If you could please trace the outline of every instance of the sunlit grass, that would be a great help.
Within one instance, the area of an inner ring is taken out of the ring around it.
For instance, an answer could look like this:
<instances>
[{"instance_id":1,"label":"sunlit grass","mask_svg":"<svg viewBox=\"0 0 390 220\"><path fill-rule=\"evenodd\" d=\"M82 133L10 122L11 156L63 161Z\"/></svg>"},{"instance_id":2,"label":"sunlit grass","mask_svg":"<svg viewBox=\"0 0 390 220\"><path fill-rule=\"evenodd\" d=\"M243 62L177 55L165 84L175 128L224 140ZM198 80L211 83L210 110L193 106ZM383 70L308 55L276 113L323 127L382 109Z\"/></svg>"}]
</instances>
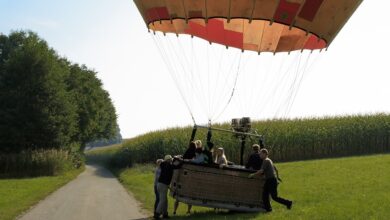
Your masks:
<instances>
[{"instance_id":1,"label":"sunlit grass","mask_svg":"<svg viewBox=\"0 0 390 220\"><path fill-rule=\"evenodd\" d=\"M85 169L80 168L65 172L61 175L57 176L45 177L30 178L18 179L0 179L0 220L9 220L13 219L19 215L24 211L28 210L30 207L46 197L48 195L68 182L73 179Z\"/></svg>"},{"instance_id":2,"label":"sunlit grass","mask_svg":"<svg viewBox=\"0 0 390 220\"><path fill-rule=\"evenodd\" d=\"M194 208L195 214L191 215L191 219L390 219L390 155L379 155L332 159L282 163L277 164L283 182L279 186L280 196L294 200L293 210L289 210L273 201L273 212L265 214L233 214L225 212L214 213L213 209L199 208ZM146 209L151 210L154 202L153 181L153 165L138 165L133 168L119 171L118 176L124 186L133 193ZM188 219L185 214L186 206L182 204L175 219ZM169 197L169 212L172 216L173 199Z\"/></svg>"}]
</instances>

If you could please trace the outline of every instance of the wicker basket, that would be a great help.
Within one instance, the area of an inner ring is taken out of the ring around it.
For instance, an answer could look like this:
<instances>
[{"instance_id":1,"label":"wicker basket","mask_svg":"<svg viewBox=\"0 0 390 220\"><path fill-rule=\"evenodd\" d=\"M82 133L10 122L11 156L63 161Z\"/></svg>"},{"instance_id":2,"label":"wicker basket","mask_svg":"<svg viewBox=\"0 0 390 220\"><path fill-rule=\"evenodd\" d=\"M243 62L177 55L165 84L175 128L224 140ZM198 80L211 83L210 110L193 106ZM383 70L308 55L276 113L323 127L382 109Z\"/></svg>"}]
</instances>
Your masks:
<instances>
[{"instance_id":1,"label":"wicker basket","mask_svg":"<svg viewBox=\"0 0 390 220\"><path fill-rule=\"evenodd\" d=\"M178 200L183 202L189 204L240 211L262 211L263 206L261 197L262 195L264 180L259 178L249 179L248 175L251 171L244 169L229 168L227 167L220 169L219 167L200 165L185 163L181 168L175 171L171 185L171 195Z\"/></svg>"}]
</instances>

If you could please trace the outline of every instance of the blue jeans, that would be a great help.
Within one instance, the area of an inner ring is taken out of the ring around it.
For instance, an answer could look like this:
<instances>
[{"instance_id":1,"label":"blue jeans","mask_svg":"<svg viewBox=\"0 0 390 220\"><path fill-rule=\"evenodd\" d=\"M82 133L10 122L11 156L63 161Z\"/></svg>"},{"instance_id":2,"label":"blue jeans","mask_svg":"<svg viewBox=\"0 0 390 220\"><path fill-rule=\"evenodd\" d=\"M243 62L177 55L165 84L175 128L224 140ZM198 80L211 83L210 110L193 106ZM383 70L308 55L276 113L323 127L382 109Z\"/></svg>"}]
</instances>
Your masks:
<instances>
[{"instance_id":1,"label":"blue jeans","mask_svg":"<svg viewBox=\"0 0 390 220\"><path fill-rule=\"evenodd\" d=\"M154 207L154 211L155 213L159 202L159 194L157 190L157 184L155 184L154 186L155 200Z\"/></svg>"},{"instance_id":2,"label":"blue jeans","mask_svg":"<svg viewBox=\"0 0 390 220\"><path fill-rule=\"evenodd\" d=\"M168 200L167 196L168 190L168 185L166 185L162 183L158 183L157 186L157 190L159 194L159 202L156 211L156 213L164 215L168 215Z\"/></svg>"}]
</instances>

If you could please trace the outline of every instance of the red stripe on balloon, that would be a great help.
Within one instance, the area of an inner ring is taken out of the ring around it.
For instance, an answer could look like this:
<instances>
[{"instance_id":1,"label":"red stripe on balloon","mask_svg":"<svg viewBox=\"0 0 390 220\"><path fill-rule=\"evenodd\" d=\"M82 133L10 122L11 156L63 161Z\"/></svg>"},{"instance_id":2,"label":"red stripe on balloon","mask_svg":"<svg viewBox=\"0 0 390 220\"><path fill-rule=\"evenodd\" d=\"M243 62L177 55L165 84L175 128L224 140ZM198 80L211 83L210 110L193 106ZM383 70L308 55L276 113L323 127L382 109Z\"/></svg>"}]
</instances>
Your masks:
<instances>
[{"instance_id":1,"label":"red stripe on balloon","mask_svg":"<svg viewBox=\"0 0 390 220\"><path fill-rule=\"evenodd\" d=\"M314 35L311 35L309 39L307 40L305 44L304 49L313 50L318 49L322 49L326 47L326 42L322 39L320 39Z\"/></svg>"},{"instance_id":2,"label":"red stripe on balloon","mask_svg":"<svg viewBox=\"0 0 390 220\"><path fill-rule=\"evenodd\" d=\"M306 0L298 16L306 20L311 21L315 18L315 16L323 2L323 0Z\"/></svg>"},{"instance_id":3,"label":"red stripe on balloon","mask_svg":"<svg viewBox=\"0 0 390 220\"><path fill-rule=\"evenodd\" d=\"M277 10L275 11L274 18L275 21L280 22L286 24L291 24L293 21L300 7L300 5L299 3L295 3L287 2L287 0L280 0Z\"/></svg>"},{"instance_id":4,"label":"red stripe on balloon","mask_svg":"<svg viewBox=\"0 0 390 220\"><path fill-rule=\"evenodd\" d=\"M207 24L204 26L191 21L189 21L188 28L184 33L191 35L207 40L207 41L224 45L241 49L243 49L243 33L229 30L226 30L224 26L224 21L216 19L209 19Z\"/></svg>"}]
</instances>

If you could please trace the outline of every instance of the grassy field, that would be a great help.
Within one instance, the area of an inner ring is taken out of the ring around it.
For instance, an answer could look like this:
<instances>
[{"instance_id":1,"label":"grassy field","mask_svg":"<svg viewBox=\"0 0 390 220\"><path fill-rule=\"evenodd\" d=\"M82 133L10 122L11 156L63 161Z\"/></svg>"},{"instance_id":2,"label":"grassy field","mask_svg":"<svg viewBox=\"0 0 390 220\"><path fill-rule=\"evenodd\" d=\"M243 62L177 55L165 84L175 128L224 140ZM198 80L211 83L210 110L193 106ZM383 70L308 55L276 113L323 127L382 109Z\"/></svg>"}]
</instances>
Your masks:
<instances>
[{"instance_id":1,"label":"grassy field","mask_svg":"<svg viewBox=\"0 0 390 220\"><path fill-rule=\"evenodd\" d=\"M22 213L54 191L73 179L79 175L83 170L82 168L65 172L62 175L50 177L25 178L23 179L0 179L0 220L9 220L13 219Z\"/></svg>"},{"instance_id":2,"label":"grassy field","mask_svg":"<svg viewBox=\"0 0 390 220\"><path fill-rule=\"evenodd\" d=\"M281 196L293 200L294 205L292 210L288 210L280 205L272 202L274 212L265 214L234 214L223 212L215 213L212 209L200 208L194 208L195 214L191 214L191 219L390 219L390 154L378 155L332 159L328 159L297 162L281 163L277 164L283 183L280 184L279 191ZM122 183L144 206L148 210L152 210L154 200L153 185L153 165L137 165L133 168L120 170L116 173ZM178 214L174 219L190 219L185 214L186 205L181 205ZM170 197L169 212L172 216L173 199Z\"/></svg>"}]
</instances>

